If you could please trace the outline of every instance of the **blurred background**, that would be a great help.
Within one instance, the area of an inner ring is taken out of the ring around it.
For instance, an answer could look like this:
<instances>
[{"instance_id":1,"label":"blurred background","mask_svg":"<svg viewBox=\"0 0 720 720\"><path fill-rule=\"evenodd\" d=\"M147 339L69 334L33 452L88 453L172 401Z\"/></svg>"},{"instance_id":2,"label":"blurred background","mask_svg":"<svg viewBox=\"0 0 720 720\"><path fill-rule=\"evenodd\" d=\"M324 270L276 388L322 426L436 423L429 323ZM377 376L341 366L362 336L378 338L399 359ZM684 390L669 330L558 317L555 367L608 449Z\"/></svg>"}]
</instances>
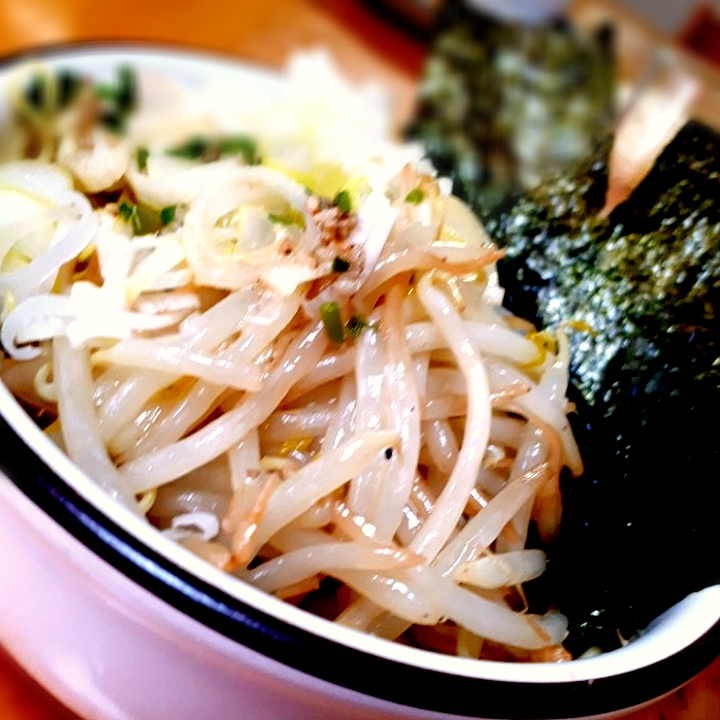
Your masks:
<instances>
[{"instance_id":1,"label":"blurred background","mask_svg":"<svg viewBox=\"0 0 720 720\"><path fill-rule=\"evenodd\" d=\"M561 168L583 154L593 141L592 129L605 128L618 115L636 84L647 81L659 62L686 67L703 82L692 113L707 124L717 125L720 109L720 0L306 0L259 3L246 0L210 0L194 2L127 0L120 6L110 6L87 0L3 0L0 4L0 54L8 55L44 46L80 41L141 40L206 49L279 68L294 50L325 45L344 72L359 79L380 78L393 97L399 131L408 129L432 147L435 162L456 178L456 191L470 198L482 216L502 198L537 181L541 170ZM459 159L472 146L472 166L460 167ZM453 29L469 36L457 47ZM452 123L465 129L453 135L447 131ZM552 22L559 17L566 22L564 29ZM520 87L512 98L505 88ZM464 132L473 125L475 135Z\"/></svg>"},{"instance_id":2,"label":"blurred background","mask_svg":"<svg viewBox=\"0 0 720 720\"><path fill-rule=\"evenodd\" d=\"M636 12L659 29L667 33L676 33L687 24L692 15L703 5L708 5L715 8L720 8L720 4L716 0L712 3L704 3L700 0L624 0L625 7Z\"/></svg>"},{"instance_id":3,"label":"blurred background","mask_svg":"<svg viewBox=\"0 0 720 720\"><path fill-rule=\"evenodd\" d=\"M0 0L0 57L30 52L45 46L85 41L148 41L201 49L280 68L294 50L326 46L343 72L359 80L381 80L393 100L398 132L421 138L430 148L436 161L483 216L488 214L509 195L539 182L542 172L568 165L588 151L598 134L611 126L638 89L663 79L668 69L680 69L699 83L689 114L716 129L720 128L720 0L474 0L466 3L437 0L283 0L269 3L246 0L206 0L202 2L129 0L114 6L91 0ZM0 716L5 720L72 718L0 650ZM657 706L633 715L633 720L709 720L720 717L720 664L716 663L700 679Z\"/></svg>"}]
</instances>

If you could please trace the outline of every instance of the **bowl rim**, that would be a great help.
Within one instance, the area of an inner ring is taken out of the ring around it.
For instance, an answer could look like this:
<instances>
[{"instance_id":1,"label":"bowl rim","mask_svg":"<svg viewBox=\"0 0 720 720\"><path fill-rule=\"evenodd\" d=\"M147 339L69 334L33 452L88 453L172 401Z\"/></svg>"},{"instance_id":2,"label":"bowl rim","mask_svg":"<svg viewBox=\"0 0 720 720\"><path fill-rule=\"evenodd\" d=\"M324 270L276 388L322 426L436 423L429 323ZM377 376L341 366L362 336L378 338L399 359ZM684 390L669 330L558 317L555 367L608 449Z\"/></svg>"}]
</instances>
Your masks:
<instances>
[{"instance_id":1,"label":"bowl rim","mask_svg":"<svg viewBox=\"0 0 720 720\"><path fill-rule=\"evenodd\" d=\"M0 446L14 450L0 455L0 468L26 496L79 541L134 582L200 623L243 645L315 677L380 699L437 712L485 718L524 718L541 716L553 719L599 715L637 706L669 693L695 676L720 654L720 618L697 626L687 643L678 643L655 656L624 661L629 655L627 648L596 658L561 664L517 665L453 658L402 646L335 625L285 603L215 569L153 530L127 509L116 504L63 454L38 428L7 389L0 383ZM27 60L65 63L101 58L106 62L154 60L160 65L180 65L242 73L262 84L277 82L277 73L231 56L164 43L94 42L52 45L0 58L0 74ZM344 671L352 662L354 673Z\"/></svg>"}]
</instances>

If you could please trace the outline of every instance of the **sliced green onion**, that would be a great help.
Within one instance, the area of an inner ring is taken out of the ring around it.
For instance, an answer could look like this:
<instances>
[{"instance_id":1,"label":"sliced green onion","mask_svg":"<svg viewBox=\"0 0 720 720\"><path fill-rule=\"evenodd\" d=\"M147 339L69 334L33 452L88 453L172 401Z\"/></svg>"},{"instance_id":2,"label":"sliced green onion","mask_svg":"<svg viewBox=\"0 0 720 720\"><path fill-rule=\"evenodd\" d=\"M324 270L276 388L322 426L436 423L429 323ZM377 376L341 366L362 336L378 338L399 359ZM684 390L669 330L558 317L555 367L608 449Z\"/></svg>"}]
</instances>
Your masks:
<instances>
[{"instance_id":1,"label":"sliced green onion","mask_svg":"<svg viewBox=\"0 0 720 720\"><path fill-rule=\"evenodd\" d=\"M258 164L259 158L257 151L257 143L252 137L245 135L238 135L219 139L217 142L217 151L220 156L231 156L241 154L247 164Z\"/></svg>"},{"instance_id":2,"label":"sliced green onion","mask_svg":"<svg viewBox=\"0 0 720 720\"><path fill-rule=\"evenodd\" d=\"M247 164L257 164L259 160L256 141L248 135L237 135L214 139L197 136L191 138L182 144L167 150L166 154L185 159L209 161L228 156L242 155Z\"/></svg>"},{"instance_id":3,"label":"sliced green onion","mask_svg":"<svg viewBox=\"0 0 720 720\"><path fill-rule=\"evenodd\" d=\"M117 79L115 84L96 84L94 91L98 99L102 101L102 107L99 118L102 125L115 132L123 132L128 115L135 109L137 102L137 84L134 71L128 66L121 66L117 72Z\"/></svg>"},{"instance_id":4,"label":"sliced green onion","mask_svg":"<svg viewBox=\"0 0 720 720\"><path fill-rule=\"evenodd\" d=\"M421 203L424 199L424 193L419 188L415 188L409 192L405 198L405 202L417 205Z\"/></svg>"},{"instance_id":5,"label":"sliced green onion","mask_svg":"<svg viewBox=\"0 0 720 720\"><path fill-rule=\"evenodd\" d=\"M176 212L176 206L168 206L161 209L160 214L160 220L163 227L167 226L175 220Z\"/></svg>"},{"instance_id":6,"label":"sliced green onion","mask_svg":"<svg viewBox=\"0 0 720 720\"><path fill-rule=\"evenodd\" d=\"M142 222L138 210L137 205L130 203L122 202L119 207L119 215L125 222L129 222L131 224L134 234L140 234L142 229Z\"/></svg>"},{"instance_id":7,"label":"sliced green onion","mask_svg":"<svg viewBox=\"0 0 720 720\"><path fill-rule=\"evenodd\" d=\"M82 84L81 78L70 70L62 69L51 79L40 73L33 74L23 92L24 100L37 111L64 109L74 99ZM48 100L48 83L49 79L55 86L54 100L57 107L49 108L45 107Z\"/></svg>"},{"instance_id":8,"label":"sliced green onion","mask_svg":"<svg viewBox=\"0 0 720 720\"><path fill-rule=\"evenodd\" d=\"M111 85L100 83L95 86L95 94L98 99L111 103L115 103L117 96L116 88Z\"/></svg>"},{"instance_id":9,"label":"sliced green onion","mask_svg":"<svg viewBox=\"0 0 720 720\"><path fill-rule=\"evenodd\" d=\"M45 105L47 94L47 86L45 77L41 73L36 73L32 75L23 93L25 100L32 108L38 111L43 109Z\"/></svg>"},{"instance_id":10,"label":"sliced green onion","mask_svg":"<svg viewBox=\"0 0 720 720\"><path fill-rule=\"evenodd\" d=\"M336 256L333 261L332 267L332 271L336 273L344 273L348 271L350 267L350 263L344 259L338 256Z\"/></svg>"},{"instance_id":11,"label":"sliced green onion","mask_svg":"<svg viewBox=\"0 0 720 720\"><path fill-rule=\"evenodd\" d=\"M68 104L74 100L82 85L82 80L79 75L68 69L58 71L56 83L57 85L57 103L59 108L65 108Z\"/></svg>"},{"instance_id":12,"label":"sliced green onion","mask_svg":"<svg viewBox=\"0 0 720 720\"><path fill-rule=\"evenodd\" d=\"M145 171L147 167L147 162L149 155L149 150L145 147L139 147L136 151L136 160L139 171Z\"/></svg>"},{"instance_id":13,"label":"sliced green onion","mask_svg":"<svg viewBox=\"0 0 720 720\"><path fill-rule=\"evenodd\" d=\"M352 209L352 202L350 194L345 190L341 190L335 197L331 203L335 206L344 214L350 213Z\"/></svg>"},{"instance_id":14,"label":"sliced green onion","mask_svg":"<svg viewBox=\"0 0 720 720\"><path fill-rule=\"evenodd\" d=\"M320 306L320 317L323 324L326 335L330 341L339 344L343 342L345 338L345 334L343 326L339 307L337 303L333 301L325 303Z\"/></svg>"},{"instance_id":15,"label":"sliced green onion","mask_svg":"<svg viewBox=\"0 0 720 720\"><path fill-rule=\"evenodd\" d=\"M129 221L132 215L133 211L133 205L124 202L119 205L119 215L121 219L127 222Z\"/></svg>"},{"instance_id":16,"label":"sliced green onion","mask_svg":"<svg viewBox=\"0 0 720 720\"><path fill-rule=\"evenodd\" d=\"M199 159L209 151L209 144L206 139L199 137L194 137L180 145L166 150L166 154L175 157L187 159Z\"/></svg>"},{"instance_id":17,"label":"sliced green onion","mask_svg":"<svg viewBox=\"0 0 720 720\"><path fill-rule=\"evenodd\" d=\"M119 134L124 131L126 118L123 114L116 110L105 110L100 113L99 122L106 128L111 131Z\"/></svg>"},{"instance_id":18,"label":"sliced green onion","mask_svg":"<svg viewBox=\"0 0 720 720\"><path fill-rule=\"evenodd\" d=\"M137 84L135 74L132 68L128 66L121 66L118 70L118 76L116 94L115 100L117 108L121 113L126 114L135 109L137 102Z\"/></svg>"}]
</instances>

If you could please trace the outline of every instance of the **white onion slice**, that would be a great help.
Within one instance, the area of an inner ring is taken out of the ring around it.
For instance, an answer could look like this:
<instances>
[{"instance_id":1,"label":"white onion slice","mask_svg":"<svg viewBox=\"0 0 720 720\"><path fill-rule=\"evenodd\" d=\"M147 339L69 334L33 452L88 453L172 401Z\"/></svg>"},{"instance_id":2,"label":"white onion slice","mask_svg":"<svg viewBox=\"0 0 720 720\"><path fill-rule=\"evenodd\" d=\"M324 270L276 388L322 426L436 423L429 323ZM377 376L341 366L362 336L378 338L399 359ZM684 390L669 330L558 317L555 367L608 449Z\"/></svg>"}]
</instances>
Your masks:
<instances>
[{"instance_id":1,"label":"white onion slice","mask_svg":"<svg viewBox=\"0 0 720 720\"><path fill-rule=\"evenodd\" d=\"M92 134L90 148L80 147L75 137L67 136L62 140L58 149L58 163L68 169L78 181L88 192L95 193L112 188L119 182L125 173L131 161L131 155L127 143L100 130L94 130Z\"/></svg>"},{"instance_id":2,"label":"white onion slice","mask_svg":"<svg viewBox=\"0 0 720 720\"><path fill-rule=\"evenodd\" d=\"M60 267L80 254L90 243L97 227L97 220L88 199L80 193L72 191L68 176L56 167L33 161L24 161L6 165L0 171L0 184L17 189L50 205L69 210L58 215L56 227L45 248L34 257L22 268L0 275L0 293L10 293L14 302L19 302L37 292L46 292L50 290Z\"/></svg>"},{"instance_id":3,"label":"white onion slice","mask_svg":"<svg viewBox=\"0 0 720 720\"><path fill-rule=\"evenodd\" d=\"M119 309L108 303L102 289L91 284L78 282L74 284L70 296L52 295L36 295L28 298L18 305L7 317L0 330L0 338L5 349L14 359L25 360L36 357L42 352L41 348L29 344L40 342L63 335L67 336L73 347L79 347L91 340L117 340L129 337L133 332L157 330L176 325L182 318L182 314L170 313L159 315L148 315Z\"/></svg>"}]
</instances>

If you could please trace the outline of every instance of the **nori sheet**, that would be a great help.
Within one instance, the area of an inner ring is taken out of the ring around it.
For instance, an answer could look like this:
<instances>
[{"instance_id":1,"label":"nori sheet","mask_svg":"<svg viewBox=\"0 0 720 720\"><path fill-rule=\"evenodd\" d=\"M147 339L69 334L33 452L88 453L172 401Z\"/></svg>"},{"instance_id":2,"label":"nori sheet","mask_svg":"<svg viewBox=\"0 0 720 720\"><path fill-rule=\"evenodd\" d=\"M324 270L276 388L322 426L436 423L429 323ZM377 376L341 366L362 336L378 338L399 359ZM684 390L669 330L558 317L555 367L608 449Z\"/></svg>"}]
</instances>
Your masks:
<instances>
[{"instance_id":1,"label":"nori sheet","mask_svg":"<svg viewBox=\"0 0 720 720\"><path fill-rule=\"evenodd\" d=\"M638 633L660 613L691 592L720 580L717 532L720 484L717 408L720 400L720 324L716 315L720 298L720 139L714 131L690 121L662 153L652 170L627 200L603 220L596 219L605 197L610 136L574 172L555 177L514 202L486 223L491 236L508 251L500 269L508 309L543 326L581 319L593 327L594 333L573 335L572 396L579 409L573 420L586 467L583 477L562 481L564 514L559 538L549 550L548 573L526 586L533 605L554 604L570 618L569 650L579 654L594 644L608 650Z\"/></svg>"}]
</instances>

